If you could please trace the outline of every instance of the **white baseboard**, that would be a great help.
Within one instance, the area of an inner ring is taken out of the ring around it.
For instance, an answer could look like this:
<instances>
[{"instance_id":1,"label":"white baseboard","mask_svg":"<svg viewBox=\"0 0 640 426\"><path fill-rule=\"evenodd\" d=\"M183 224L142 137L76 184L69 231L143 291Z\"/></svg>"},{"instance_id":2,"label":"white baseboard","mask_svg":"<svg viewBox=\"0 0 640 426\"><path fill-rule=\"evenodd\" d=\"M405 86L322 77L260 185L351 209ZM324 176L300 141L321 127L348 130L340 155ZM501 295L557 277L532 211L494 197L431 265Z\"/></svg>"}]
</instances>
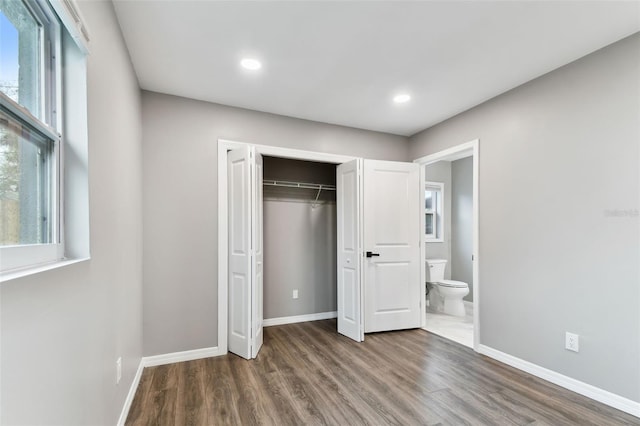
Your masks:
<instances>
[{"instance_id":1,"label":"white baseboard","mask_svg":"<svg viewBox=\"0 0 640 426\"><path fill-rule=\"evenodd\" d=\"M132 403L137 389L141 378L144 367L142 358L139 364L135 375L133 380L131 384L120 415L117 425L120 426L124 426Z\"/></svg>"},{"instance_id":2,"label":"white baseboard","mask_svg":"<svg viewBox=\"0 0 640 426\"><path fill-rule=\"evenodd\" d=\"M311 321L322 320L328 319L337 318L337 311L327 312L311 314L294 316L273 318L263 320L263 327L267 327L272 326Z\"/></svg>"},{"instance_id":3,"label":"white baseboard","mask_svg":"<svg viewBox=\"0 0 640 426\"><path fill-rule=\"evenodd\" d=\"M640 403L623 397L569 377L497 350L484 345L479 345L478 352L489 357L523 371L577 393L640 418Z\"/></svg>"},{"instance_id":4,"label":"white baseboard","mask_svg":"<svg viewBox=\"0 0 640 426\"><path fill-rule=\"evenodd\" d=\"M119 426L124 426L132 403L140 381L144 368L149 367L162 365L223 355L225 354L216 347L211 347L201 349L177 352L146 357L142 357L131 385L126 399L117 424Z\"/></svg>"},{"instance_id":5,"label":"white baseboard","mask_svg":"<svg viewBox=\"0 0 640 426\"><path fill-rule=\"evenodd\" d=\"M164 354L146 357L142 358L143 367L148 367L168 364L218 356L226 354L224 353L217 347L209 347L200 349Z\"/></svg>"}]
</instances>

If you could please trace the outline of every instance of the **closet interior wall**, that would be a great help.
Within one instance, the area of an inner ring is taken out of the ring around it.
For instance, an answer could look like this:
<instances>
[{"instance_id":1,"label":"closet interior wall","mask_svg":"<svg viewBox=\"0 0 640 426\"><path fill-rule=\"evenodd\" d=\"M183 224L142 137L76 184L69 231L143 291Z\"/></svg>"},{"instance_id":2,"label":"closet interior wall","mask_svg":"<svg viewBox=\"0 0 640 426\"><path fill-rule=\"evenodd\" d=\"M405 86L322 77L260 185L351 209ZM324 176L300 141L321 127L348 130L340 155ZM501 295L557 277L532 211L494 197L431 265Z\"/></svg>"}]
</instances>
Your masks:
<instances>
[{"instance_id":1,"label":"closet interior wall","mask_svg":"<svg viewBox=\"0 0 640 426\"><path fill-rule=\"evenodd\" d=\"M263 185L264 277L264 318L268 319L328 312L337 311L336 287L336 190L322 190L318 196L319 190ZM331 185L336 188L336 165L264 156L263 177L265 181L282 181ZM298 299L293 299L293 290L298 290Z\"/></svg>"}]
</instances>

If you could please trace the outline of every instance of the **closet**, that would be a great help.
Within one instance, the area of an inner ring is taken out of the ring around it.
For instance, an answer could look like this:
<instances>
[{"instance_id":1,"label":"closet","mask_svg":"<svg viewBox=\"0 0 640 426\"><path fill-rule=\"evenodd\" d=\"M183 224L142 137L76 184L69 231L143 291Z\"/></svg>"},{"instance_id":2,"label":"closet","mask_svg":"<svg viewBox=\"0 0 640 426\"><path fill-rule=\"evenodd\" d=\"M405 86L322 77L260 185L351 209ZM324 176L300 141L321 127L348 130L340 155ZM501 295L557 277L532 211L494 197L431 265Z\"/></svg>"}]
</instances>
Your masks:
<instances>
[{"instance_id":1,"label":"closet","mask_svg":"<svg viewBox=\"0 0 640 426\"><path fill-rule=\"evenodd\" d=\"M263 156L263 238L264 250L263 313L265 325L286 323L309 319L334 317L337 309L336 292L336 165L332 164Z\"/></svg>"},{"instance_id":2,"label":"closet","mask_svg":"<svg viewBox=\"0 0 640 426\"><path fill-rule=\"evenodd\" d=\"M424 229L423 215L424 191L421 185L420 168L417 164L363 159L220 140L218 146L219 251L218 320L219 348L247 359L256 358L262 344L264 326L334 317L337 313L337 331L357 342L363 341L365 333L420 327L424 266L420 242Z\"/></svg>"}]
</instances>

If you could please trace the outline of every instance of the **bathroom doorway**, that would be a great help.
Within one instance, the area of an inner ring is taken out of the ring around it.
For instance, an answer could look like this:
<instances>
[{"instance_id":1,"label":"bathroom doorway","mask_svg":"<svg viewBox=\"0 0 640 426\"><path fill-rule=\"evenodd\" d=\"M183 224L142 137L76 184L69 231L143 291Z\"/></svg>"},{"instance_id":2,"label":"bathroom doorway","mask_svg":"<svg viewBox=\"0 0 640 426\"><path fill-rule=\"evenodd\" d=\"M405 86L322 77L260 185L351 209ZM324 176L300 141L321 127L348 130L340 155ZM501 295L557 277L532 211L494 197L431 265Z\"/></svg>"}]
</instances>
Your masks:
<instances>
[{"instance_id":1,"label":"bathroom doorway","mask_svg":"<svg viewBox=\"0 0 640 426\"><path fill-rule=\"evenodd\" d=\"M425 228L422 247L425 261L425 275L423 329L477 350L480 341L479 311L478 250L479 245L478 222L478 163L478 139L414 160L424 166L425 204L424 208Z\"/></svg>"}]
</instances>

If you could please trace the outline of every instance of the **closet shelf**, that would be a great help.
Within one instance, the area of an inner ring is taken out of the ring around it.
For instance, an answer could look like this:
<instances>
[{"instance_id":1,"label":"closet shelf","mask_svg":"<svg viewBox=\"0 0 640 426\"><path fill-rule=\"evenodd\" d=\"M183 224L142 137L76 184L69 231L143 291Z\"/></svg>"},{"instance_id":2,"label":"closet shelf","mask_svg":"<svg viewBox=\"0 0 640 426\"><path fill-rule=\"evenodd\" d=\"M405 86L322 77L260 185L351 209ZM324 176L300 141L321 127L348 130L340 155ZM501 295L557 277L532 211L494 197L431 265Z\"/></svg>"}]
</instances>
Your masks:
<instances>
[{"instance_id":1,"label":"closet shelf","mask_svg":"<svg viewBox=\"0 0 640 426\"><path fill-rule=\"evenodd\" d=\"M307 183L287 181L273 180L267 180L263 180L263 185L268 186L274 186L285 187L306 189L321 190L326 190L335 191L336 189L335 185L321 184Z\"/></svg>"}]
</instances>

